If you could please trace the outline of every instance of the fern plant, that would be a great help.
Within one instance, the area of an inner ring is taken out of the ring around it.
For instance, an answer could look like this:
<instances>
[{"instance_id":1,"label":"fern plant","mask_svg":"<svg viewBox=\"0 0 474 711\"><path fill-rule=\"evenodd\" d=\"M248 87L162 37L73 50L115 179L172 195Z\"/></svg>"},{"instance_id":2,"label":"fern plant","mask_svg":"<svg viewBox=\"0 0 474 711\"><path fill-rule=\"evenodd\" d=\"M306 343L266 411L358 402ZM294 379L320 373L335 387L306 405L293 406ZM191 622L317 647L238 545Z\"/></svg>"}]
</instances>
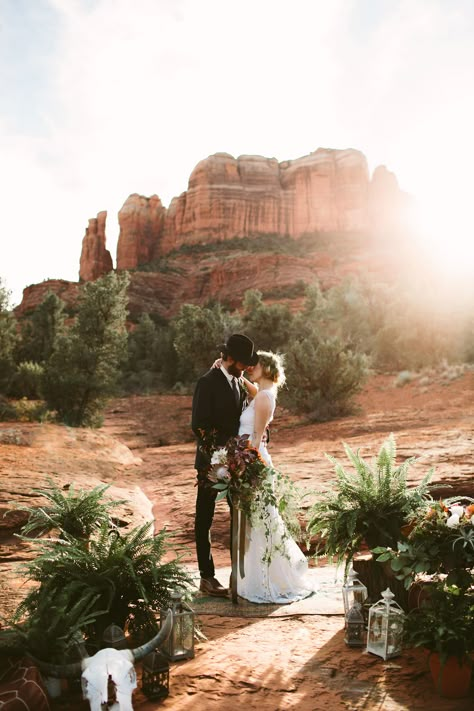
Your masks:
<instances>
[{"instance_id":1,"label":"fern plant","mask_svg":"<svg viewBox=\"0 0 474 711\"><path fill-rule=\"evenodd\" d=\"M355 553L359 551L364 543L371 549L377 546L396 546L402 527L414 512L421 507L426 506L429 495L429 484L433 471L429 471L418 486L409 489L407 482L407 472L415 458L410 458L396 467L396 442L392 433L382 445L374 463L370 463L361 457L359 449L355 452L345 443L344 450L355 471L349 472L332 456L326 455L335 467L336 480L332 491L326 492L321 500L311 509L307 533L320 539L316 554L330 556L339 564L345 560L346 573Z\"/></svg>"},{"instance_id":2,"label":"fern plant","mask_svg":"<svg viewBox=\"0 0 474 711\"><path fill-rule=\"evenodd\" d=\"M82 640L83 631L95 623L100 616L106 614L106 609L100 610L97 605L100 595L94 590L90 589L82 582L72 580L63 587L56 590L50 595L40 595L35 607L25 620L19 622L20 610L18 610L10 631L15 636L16 652L22 654L31 654L38 659L54 663L62 663L67 659L78 640ZM12 639L8 633L4 639L0 632L0 655L5 641L11 649Z\"/></svg>"},{"instance_id":3,"label":"fern plant","mask_svg":"<svg viewBox=\"0 0 474 711\"><path fill-rule=\"evenodd\" d=\"M74 581L76 588L70 586L70 599L64 609L71 609L78 601L78 591L81 584L94 598L94 603L89 610L92 615L106 610L86 631L88 637L99 641L106 626L113 622L124 628L127 622L135 629L156 630L155 616L161 608L169 607L171 603L170 592L177 587L185 588L192 582L190 576L181 565L178 558L163 560L170 548L168 532L163 528L156 536L151 535L153 523L149 522L123 535L104 522L96 536L92 537L87 548L81 542L68 534L64 534L64 540L38 539L32 541L38 552L37 557L22 566L30 580L37 582L39 586L28 594L16 612L16 619L36 614L46 600L54 600L60 591Z\"/></svg>"},{"instance_id":4,"label":"fern plant","mask_svg":"<svg viewBox=\"0 0 474 711\"><path fill-rule=\"evenodd\" d=\"M22 535L28 537L32 535L38 536L48 533L54 529L58 529L60 534L86 540L103 524L111 524L111 509L125 502L121 500L104 499L104 495L110 485L99 485L89 491L81 489L76 491L73 484L65 491L55 484L52 479L48 477L47 481L49 486L40 488L32 488L33 492L47 500L48 504L41 507L33 507L22 505L15 506L16 510L26 511L29 515L28 521L21 529Z\"/></svg>"}]
</instances>

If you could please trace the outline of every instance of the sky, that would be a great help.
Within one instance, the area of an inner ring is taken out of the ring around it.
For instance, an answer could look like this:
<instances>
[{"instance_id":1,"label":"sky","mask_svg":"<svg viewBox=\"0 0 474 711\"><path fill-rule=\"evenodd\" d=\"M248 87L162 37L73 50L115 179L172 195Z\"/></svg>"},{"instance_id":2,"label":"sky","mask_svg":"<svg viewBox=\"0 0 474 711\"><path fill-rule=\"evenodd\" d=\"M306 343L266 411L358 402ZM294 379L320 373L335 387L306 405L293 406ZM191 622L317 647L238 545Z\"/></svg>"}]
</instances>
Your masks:
<instances>
[{"instance_id":1,"label":"sky","mask_svg":"<svg viewBox=\"0 0 474 711\"><path fill-rule=\"evenodd\" d=\"M454 252L465 254L462 264L474 267L472 202L474 154L474 3L470 0L161 0L0 0L0 279L12 292L12 303L19 303L24 286L50 278L78 279L81 244L89 219L107 209L107 246L115 259L118 230L117 213L130 193L158 194L165 205L186 189L189 176L198 161L216 152L263 155L281 160L295 159L321 147L362 150L372 170L382 163L396 174L401 188L416 197L425 236L446 265Z\"/></svg>"}]
</instances>

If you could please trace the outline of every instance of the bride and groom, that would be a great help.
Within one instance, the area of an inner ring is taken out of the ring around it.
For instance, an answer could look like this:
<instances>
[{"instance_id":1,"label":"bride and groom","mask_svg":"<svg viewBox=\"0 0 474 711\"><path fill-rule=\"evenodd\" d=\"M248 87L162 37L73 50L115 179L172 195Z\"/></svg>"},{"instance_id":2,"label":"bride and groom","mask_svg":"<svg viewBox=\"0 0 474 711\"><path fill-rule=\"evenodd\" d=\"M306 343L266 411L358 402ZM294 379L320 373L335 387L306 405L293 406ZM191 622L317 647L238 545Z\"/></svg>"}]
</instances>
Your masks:
<instances>
[{"instance_id":1,"label":"bride and groom","mask_svg":"<svg viewBox=\"0 0 474 711\"><path fill-rule=\"evenodd\" d=\"M221 361L198 380L193 397L192 428L198 441L195 463L198 481L195 522L195 538L200 577L200 591L216 596L226 596L229 592L216 578L212 554L210 533L214 514L217 491L206 485L210 459L202 446L202 434L215 433L216 447L225 446L229 439L238 435L248 434L251 446L257 448L266 464L272 467L272 461L267 449L267 428L273 418L278 387L284 383L285 377L281 358L274 353L254 350L254 343L243 334L233 334L221 349ZM294 540L290 537L276 507L270 505L266 510L267 526L247 527L243 577L238 572L237 589L239 596L256 603L289 603L307 596L312 592L307 578L307 563L305 557ZM263 562L268 547L267 530L271 530L273 553L270 562ZM245 370L251 380L242 377Z\"/></svg>"}]
</instances>

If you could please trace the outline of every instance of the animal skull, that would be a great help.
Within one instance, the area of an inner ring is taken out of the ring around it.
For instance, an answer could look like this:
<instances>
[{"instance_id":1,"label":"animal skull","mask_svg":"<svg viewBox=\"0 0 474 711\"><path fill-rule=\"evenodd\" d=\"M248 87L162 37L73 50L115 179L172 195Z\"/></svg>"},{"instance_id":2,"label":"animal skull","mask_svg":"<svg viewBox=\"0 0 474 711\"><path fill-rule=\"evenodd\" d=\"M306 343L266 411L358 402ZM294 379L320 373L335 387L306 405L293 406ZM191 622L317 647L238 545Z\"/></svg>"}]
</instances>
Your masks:
<instances>
[{"instance_id":1,"label":"animal skull","mask_svg":"<svg viewBox=\"0 0 474 711\"><path fill-rule=\"evenodd\" d=\"M132 700L132 692L137 687L134 662L142 659L148 654L158 647L168 638L172 628L173 620L172 611L169 610L166 618L157 634L145 644L133 650L117 650L110 647L101 650L91 657L86 657L82 661L64 665L55 665L38 660L34 660L43 673L56 678L77 678L82 673L82 685L84 698L89 699L90 711L101 711L102 704L107 703L109 676L116 685L117 702L108 711L133 711Z\"/></svg>"},{"instance_id":2,"label":"animal skull","mask_svg":"<svg viewBox=\"0 0 474 711\"><path fill-rule=\"evenodd\" d=\"M132 692L137 687L136 674L133 664L134 658L131 650L117 650L113 648L106 648L101 650L94 655L83 660L82 685L83 697L89 701L91 711L101 711L102 704L107 703L109 678L113 681L116 687L116 693L117 703L110 708L122 711L133 711L132 702Z\"/></svg>"}]
</instances>

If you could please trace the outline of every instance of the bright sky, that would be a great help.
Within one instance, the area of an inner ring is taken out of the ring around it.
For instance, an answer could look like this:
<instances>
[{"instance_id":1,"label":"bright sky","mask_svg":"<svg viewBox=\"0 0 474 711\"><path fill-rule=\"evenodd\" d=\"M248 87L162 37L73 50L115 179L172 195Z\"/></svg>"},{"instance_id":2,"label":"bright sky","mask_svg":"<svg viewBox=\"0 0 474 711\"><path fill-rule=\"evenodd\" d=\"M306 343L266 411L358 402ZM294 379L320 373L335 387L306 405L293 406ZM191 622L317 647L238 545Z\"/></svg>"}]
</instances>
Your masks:
<instances>
[{"instance_id":1,"label":"bright sky","mask_svg":"<svg viewBox=\"0 0 474 711\"><path fill-rule=\"evenodd\" d=\"M432 227L434 249L446 260L449 249L462 248L473 258L472 177L474 162L474 3L470 0L194 0L0 0L0 275L18 304L23 286L50 278L77 279L82 238L89 218L106 209L108 246L114 258L118 233L117 212L130 193L158 194L165 204L186 189L188 177L198 161L214 153L257 154L282 160L300 157L320 147L355 148L365 152L371 170L381 163L396 173L401 187L415 195Z\"/></svg>"}]
</instances>

